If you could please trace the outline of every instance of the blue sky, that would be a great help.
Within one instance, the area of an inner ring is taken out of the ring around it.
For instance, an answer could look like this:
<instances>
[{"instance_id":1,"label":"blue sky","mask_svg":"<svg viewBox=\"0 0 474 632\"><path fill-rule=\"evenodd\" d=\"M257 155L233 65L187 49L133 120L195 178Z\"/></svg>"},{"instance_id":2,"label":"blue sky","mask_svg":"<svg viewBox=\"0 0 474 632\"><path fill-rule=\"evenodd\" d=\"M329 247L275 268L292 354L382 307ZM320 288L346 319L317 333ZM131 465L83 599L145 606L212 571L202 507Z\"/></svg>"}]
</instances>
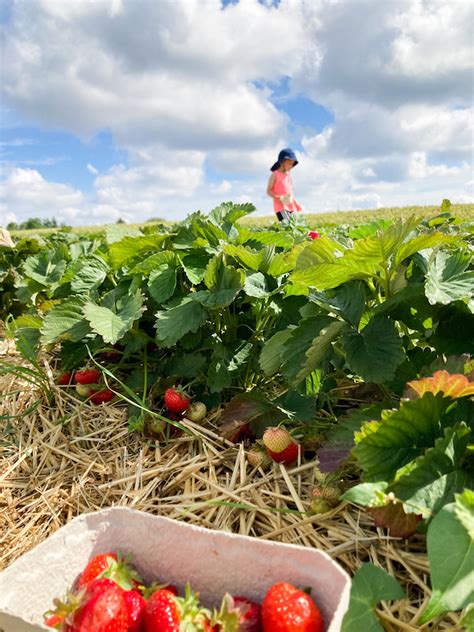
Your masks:
<instances>
[{"instance_id":1,"label":"blue sky","mask_svg":"<svg viewBox=\"0 0 474 632\"><path fill-rule=\"evenodd\" d=\"M207 211L223 200L252 201L260 214L272 213L271 200L264 194L270 167L282 146L294 147L300 162L293 174L296 195L306 212L436 203L446 196L458 202L473 202L472 4L410 1L346 0L330 3L317 0L242 0L228 3L215 0L165 0L157 4L141 0L63 1L0 0L2 85L0 108L0 225L34 216L52 217L71 224L108 222L123 216L127 221L143 221L156 215L179 219L198 208Z\"/></svg>"}]
</instances>

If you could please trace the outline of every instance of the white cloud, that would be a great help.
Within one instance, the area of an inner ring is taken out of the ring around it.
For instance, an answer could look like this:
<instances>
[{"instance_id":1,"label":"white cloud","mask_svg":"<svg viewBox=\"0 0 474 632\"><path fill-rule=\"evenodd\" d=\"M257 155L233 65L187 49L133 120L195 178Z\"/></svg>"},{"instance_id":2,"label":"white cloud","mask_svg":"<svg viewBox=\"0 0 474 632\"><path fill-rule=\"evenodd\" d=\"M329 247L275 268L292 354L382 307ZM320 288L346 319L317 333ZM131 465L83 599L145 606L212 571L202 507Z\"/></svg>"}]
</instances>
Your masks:
<instances>
[{"instance_id":1,"label":"white cloud","mask_svg":"<svg viewBox=\"0 0 474 632\"><path fill-rule=\"evenodd\" d=\"M78 217L85 202L83 194L65 184L50 182L44 179L40 173L33 169L12 168L0 186L0 198L2 202L0 209L0 225L10 222L9 217L14 215L20 222L30 217L56 217L60 222L65 218Z\"/></svg>"},{"instance_id":2,"label":"white cloud","mask_svg":"<svg viewBox=\"0 0 474 632\"><path fill-rule=\"evenodd\" d=\"M220 0L111 0L91 1L15 0L12 21L3 25L3 101L10 111L41 126L70 131L86 138L107 129L118 148L127 152L127 162L101 171L91 162L86 168L95 178L93 192L87 196L71 186L48 181L39 168L50 163L29 160L9 166L3 185L3 217L57 214L71 222L115 221L118 217L137 222L151 216L180 217L197 208L208 210L228 196L237 201L253 201L261 212L271 212L271 200L264 194L270 167L282 146L288 145L292 126L288 116L275 108L272 88L284 79L293 97L304 96L331 110L335 120L316 135L306 129L301 139L300 163L294 173L296 193L308 211L438 202L442 197L470 201L472 196L472 147L474 140L472 90L472 2L436 0L357 0L281 0L277 7L254 0L241 0L222 9ZM11 150L15 140L4 143L4 150Z\"/></svg>"}]
</instances>

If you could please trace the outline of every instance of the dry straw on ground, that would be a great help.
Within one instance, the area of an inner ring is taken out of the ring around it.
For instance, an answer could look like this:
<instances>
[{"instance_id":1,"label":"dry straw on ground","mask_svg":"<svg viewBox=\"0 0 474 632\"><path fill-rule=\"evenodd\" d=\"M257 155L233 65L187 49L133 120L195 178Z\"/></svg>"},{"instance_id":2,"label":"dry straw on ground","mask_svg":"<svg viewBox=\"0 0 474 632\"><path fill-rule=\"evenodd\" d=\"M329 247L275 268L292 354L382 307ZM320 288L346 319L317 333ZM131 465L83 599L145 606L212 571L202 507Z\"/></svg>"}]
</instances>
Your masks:
<instances>
[{"instance_id":1,"label":"dry straw on ground","mask_svg":"<svg viewBox=\"0 0 474 632\"><path fill-rule=\"evenodd\" d=\"M433 624L421 627L417 623L430 594L428 586L428 567L423 536L417 536L405 542L388 538L385 531L373 528L370 517L345 503L325 515L308 516L309 498L315 479L315 464L304 462L290 469L275 464L269 472L255 471L249 466L242 447L227 443L216 432L216 415L202 427L187 422L191 434L160 444L128 432L124 408L119 404L95 406L79 401L71 390L56 388L54 405L47 406L36 388L13 375L0 376L0 451L0 570L77 515L110 506L126 506L214 529L227 530L252 536L320 548L328 553L352 574L367 560L379 565L399 580L408 593L405 600L381 605L378 612L385 629L391 631L438 630L460 631L458 616L449 615ZM1 359L20 364L19 359L4 342ZM36 403L38 407L28 414L23 414ZM13 419L1 419L2 415L18 416Z\"/></svg>"}]
</instances>

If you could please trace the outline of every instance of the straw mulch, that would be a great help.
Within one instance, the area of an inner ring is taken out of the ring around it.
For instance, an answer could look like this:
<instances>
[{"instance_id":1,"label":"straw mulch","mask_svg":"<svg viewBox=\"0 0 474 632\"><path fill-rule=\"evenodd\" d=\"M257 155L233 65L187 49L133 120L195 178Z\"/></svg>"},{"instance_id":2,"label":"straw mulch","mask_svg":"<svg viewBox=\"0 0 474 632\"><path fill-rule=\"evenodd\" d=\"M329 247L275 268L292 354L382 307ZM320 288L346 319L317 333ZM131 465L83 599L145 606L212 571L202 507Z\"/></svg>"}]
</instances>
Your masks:
<instances>
[{"instance_id":1,"label":"straw mulch","mask_svg":"<svg viewBox=\"0 0 474 632\"><path fill-rule=\"evenodd\" d=\"M225 442L216 432L216 415L202 429L189 422L188 427L192 433L160 445L128 432L124 409L118 404L98 407L83 403L67 391L56 388L55 404L49 408L43 400L32 413L10 420L0 420L0 568L5 567L77 515L110 506L127 506L206 527L323 549L352 574L367 560L380 565L399 580L406 590L407 599L379 606L378 613L385 629L391 631L438 630L461 631L457 615L449 615L433 624L421 627L416 623L430 595L424 538L420 535L405 542L388 538L383 530L374 528L366 514L347 504L342 504L330 513L314 516L307 515L311 490L315 481L315 463L302 463L290 469L275 464L269 472L251 470L242 447ZM0 376L0 415L20 415L38 401L39 392L16 376ZM19 363L18 356L10 355L9 361Z\"/></svg>"}]
</instances>

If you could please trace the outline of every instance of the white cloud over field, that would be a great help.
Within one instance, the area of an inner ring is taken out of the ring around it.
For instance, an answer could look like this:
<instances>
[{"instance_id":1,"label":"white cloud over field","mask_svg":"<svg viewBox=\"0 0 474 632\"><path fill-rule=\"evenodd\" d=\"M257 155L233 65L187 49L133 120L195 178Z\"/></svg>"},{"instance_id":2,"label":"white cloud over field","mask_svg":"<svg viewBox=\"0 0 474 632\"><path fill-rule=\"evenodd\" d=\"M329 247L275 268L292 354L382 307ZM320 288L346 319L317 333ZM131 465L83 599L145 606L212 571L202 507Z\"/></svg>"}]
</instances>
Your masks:
<instances>
[{"instance_id":1,"label":"white cloud over field","mask_svg":"<svg viewBox=\"0 0 474 632\"><path fill-rule=\"evenodd\" d=\"M83 171L93 178L92 190L85 192L74 182L45 177L41 161L18 164L4 161L0 223L31 216L56 217L69 223L115 221L118 217L137 222L153 216L176 218L199 208L206 211L224 199L253 201L261 212L271 212L271 200L264 195L269 169L280 148L290 143L298 144L300 162L293 175L296 193L308 211L440 202L444 196L456 201L474 201L473 172L473 3L468 0L389 0L282 0L278 3L244 0L222 7L220 0L13 0L10 18L2 26L2 104L22 120L43 130L65 130L87 141L105 129L129 159L101 170L94 161L84 163ZM327 109L335 118L323 129L298 128L298 122L275 106L279 99L304 97ZM17 137L24 147L31 141L19 131ZM282 84L289 93L281 95Z\"/></svg>"}]
</instances>

